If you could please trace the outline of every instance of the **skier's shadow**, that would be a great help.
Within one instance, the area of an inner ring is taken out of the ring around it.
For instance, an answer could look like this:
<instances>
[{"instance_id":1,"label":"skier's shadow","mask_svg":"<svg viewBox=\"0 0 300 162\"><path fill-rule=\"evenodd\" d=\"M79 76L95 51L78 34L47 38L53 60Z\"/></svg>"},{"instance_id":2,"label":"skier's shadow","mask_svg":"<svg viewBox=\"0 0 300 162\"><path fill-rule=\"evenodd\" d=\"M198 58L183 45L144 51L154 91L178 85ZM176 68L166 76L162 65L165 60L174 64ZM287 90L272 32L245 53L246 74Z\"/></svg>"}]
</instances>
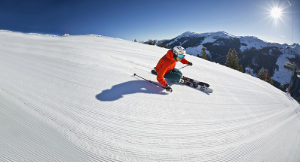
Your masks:
<instances>
[{"instance_id":1,"label":"skier's shadow","mask_svg":"<svg viewBox=\"0 0 300 162\"><path fill-rule=\"evenodd\" d=\"M113 101L117 100L121 98L125 95L137 93L142 93L157 94L164 95L168 94L166 92L162 92L164 89L161 88L151 84L145 81L141 80L132 80L134 81L130 81L115 85L110 89L104 90L96 96L96 100L97 99L101 101Z\"/></svg>"}]
</instances>

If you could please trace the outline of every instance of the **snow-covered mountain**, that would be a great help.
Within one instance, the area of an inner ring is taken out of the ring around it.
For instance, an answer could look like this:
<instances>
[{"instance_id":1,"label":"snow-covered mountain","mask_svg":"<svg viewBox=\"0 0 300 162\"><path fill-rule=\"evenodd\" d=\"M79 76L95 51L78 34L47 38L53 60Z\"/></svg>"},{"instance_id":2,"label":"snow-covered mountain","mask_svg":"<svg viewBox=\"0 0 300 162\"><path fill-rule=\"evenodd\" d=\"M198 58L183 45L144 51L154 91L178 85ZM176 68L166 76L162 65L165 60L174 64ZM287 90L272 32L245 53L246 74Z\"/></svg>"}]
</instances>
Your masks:
<instances>
[{"instance_id":1,"label":"snow-covered mountain","mask_svg":"<svg viewBox=\"0 0 300 162\"><path fill-rule=\"evenodd\" d=\"M207 53L210 57L210 60L218 63L225 64L226 59L229 49L234 49L238 52L239 58L241 63L245 69L249 67L254 70L253 75L256 75L262 67L269 70L269 72L273 79L278 82L284 84L288 84L290 80L292 72L289 71L283 68L284 63L288 61L287 58L288 57L292 60L300 64L300 45L296 44L290 45L286 44L272 43L264 41L256 37L250 36L235 36L227 33L223 31L219 32L203 33L190 32L186 32L172 39L168 40L164 40L158 41L158 44L165 44L172 48L173 47L178 45L182 46L186 48L188 54L195 55L201 55L202 48L205 47Z\"/></svg>"},{"instance_id":2,"label":"snow-covered mountain","mask_svg":"<svg viewBox=\"0 0 300 162\"><path fill-rule=\"evenodd\" d=\"M221 65L188 55L186 59L193 62L193 66L181 69L182 73L193 78L210 83L213 93L207 94L195 89L168 81L174 92L170 94L148 82L133 76L133 73L156 82L156 77L149 72L168 49L117 39L93 35L60 37L17 33L0 30L0 161L116 161L139 161L170 161L175 162L190 161L223 161L280 162L285 161L300 162L300 106L293 98L260 79L244 74ZM177 68L184 66L178 62Z\"/></svg>"},{"instance_id":3,"label":"snow-covered mountain","mask_svg":"<svg viewBox=\"0 0 300 162\"><path fill-rule=\"evenodd\" d=\"M265 41L253 36L235 36L223 31L215 32L204 33L200 33L188 31L172 39L168 40L164 40L158 41L158 44L162 44L160 43L166 44L171 47L177 45L178 43L182 45L182 46L186 46L188 44L185 44L191 40L188 40L192 38L196 38L200 41L192 43L194 48L196 44L200 42L200 44L210 43L214 43L219 39L230 39L234 40L235 39L239 39L241 45L239 49L239 50L244 51L253 48L257 49L261 49L265 47L273 47L273 46L281 48L285 48L288 46L295 49L294 51L298 53L299 54L300 49L300 45L295 43L296 44L291 45L285 44L273 43ZM191 51L190 50L190 54L194 54L192 55L198 54ZM217 45L221 45L226 43L227 42L223 42L220 44L215 44ZM186 39L182 43L181 39Z\"/></svg>"}]
</instances>

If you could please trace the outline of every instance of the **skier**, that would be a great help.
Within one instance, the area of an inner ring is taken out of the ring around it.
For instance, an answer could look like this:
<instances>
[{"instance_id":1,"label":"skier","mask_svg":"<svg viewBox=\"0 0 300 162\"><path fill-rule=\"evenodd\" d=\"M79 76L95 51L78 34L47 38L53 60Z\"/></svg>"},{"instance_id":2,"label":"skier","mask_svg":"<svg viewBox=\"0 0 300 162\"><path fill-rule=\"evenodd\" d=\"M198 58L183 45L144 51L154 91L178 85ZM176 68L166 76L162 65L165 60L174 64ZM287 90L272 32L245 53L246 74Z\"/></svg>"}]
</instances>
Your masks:
<instances>
[{"instance_id":1,"label":"skier","mask_svg":"<svg viewBox=\"0 0 300 162\"><path fill-rule=\"evenodd\" d=\"M172 49L168 50L168 51L159 61L156 67L155 68L157 75L157 81L163 85L168 92L172 92L172 89L168 84L164 78L168 79L174 82L179 82L182 76L182 74L179 70L175 68L177 62L179 61L184 64L186 64L192 66L192 62L187 61L184 57L185 57L186 52L184 48L180 46L176 46Z\"/></svg>"}]
</instances>

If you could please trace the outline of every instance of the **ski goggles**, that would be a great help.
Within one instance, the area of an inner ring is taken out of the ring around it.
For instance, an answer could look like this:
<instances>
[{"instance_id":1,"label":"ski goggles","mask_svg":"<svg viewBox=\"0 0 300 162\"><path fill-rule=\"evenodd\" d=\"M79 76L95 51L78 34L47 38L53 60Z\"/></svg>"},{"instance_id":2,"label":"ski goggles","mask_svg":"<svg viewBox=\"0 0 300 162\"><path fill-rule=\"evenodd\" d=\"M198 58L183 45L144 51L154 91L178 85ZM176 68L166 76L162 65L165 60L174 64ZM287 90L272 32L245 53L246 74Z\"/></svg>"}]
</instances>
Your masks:
<instances>
[{"instance_id":1,"label":"ski goggles","mask_svg":"<svg viewBox=\"0 0 300 162\"><path fill-rule=\"evenodd\" d=\"M177 56L181 59L182 59L186 56L184 54L180 54Z\"/></svg>"}]
</instances>

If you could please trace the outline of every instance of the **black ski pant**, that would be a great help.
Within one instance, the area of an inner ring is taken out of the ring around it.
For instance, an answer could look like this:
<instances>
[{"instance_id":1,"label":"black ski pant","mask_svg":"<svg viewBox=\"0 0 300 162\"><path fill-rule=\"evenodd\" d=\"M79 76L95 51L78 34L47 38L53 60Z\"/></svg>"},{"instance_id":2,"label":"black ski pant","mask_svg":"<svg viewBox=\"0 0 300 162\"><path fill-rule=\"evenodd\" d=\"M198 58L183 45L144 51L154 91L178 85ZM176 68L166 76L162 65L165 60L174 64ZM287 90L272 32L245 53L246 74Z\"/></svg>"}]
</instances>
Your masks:
<instances>
[{"instance_id":1,"label":"black ski pant","mask_svg":"<svg viewBox=\"0 0 300 162\"><path fill-rule=\"evenodd\" d=\"M164 78L168 79L174 82L177 82L181 79L182 75L181 71L179 71L179 70L175 68L169 71L169 72L164 75Z\"/></svg>"}]
</instances>

